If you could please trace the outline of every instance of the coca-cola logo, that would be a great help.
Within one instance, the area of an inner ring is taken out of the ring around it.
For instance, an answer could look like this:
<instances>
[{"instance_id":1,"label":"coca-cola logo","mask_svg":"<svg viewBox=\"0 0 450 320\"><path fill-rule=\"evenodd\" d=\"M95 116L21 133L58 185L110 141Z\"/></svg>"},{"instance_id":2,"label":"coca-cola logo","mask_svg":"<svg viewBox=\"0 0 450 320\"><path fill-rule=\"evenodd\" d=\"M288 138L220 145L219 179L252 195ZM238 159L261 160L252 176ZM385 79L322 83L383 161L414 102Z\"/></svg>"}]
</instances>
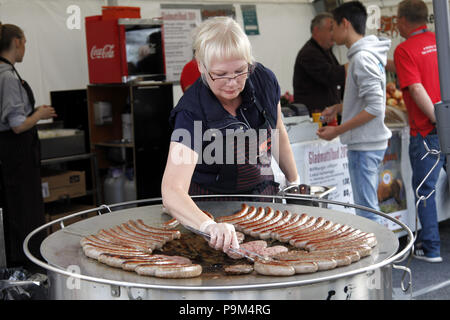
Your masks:
<instances>
[{"instance_id":1,"label":"coca-cola logo","mask_svg":"<svg viewBox=\"0 0 450 320\"><path fill-rule=\"evenodd\" d=\"M105 59L114 58L114 45L110 44L107 44L102 47L104 48L98 48L94 45L91 49L90 54L91 59Z\"/></svg>"}]
</instances>

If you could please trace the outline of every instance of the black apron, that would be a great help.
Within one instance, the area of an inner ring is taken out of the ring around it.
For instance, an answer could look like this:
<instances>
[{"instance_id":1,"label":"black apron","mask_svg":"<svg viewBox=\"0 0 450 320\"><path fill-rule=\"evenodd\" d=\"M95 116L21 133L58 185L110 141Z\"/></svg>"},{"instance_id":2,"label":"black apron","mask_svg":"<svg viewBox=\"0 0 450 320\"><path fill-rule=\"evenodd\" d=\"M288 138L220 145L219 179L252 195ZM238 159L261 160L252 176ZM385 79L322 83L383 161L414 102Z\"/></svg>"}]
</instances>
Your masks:
<instances>
[{"instance_id":1,"label":"black apron","mask_svg":"<svg viewBox=\"0 0 450 320\"><path fill-rule=\"evenodd\" d=\"M239 131L232 134L233 139L227 139L224 134L224 153L231 149L225 144L232 143L234 152L234 160L232 164L226 164L222 165L215 182L207 186L191 182L188 194L193 195L224 194L244 194L267 195L274 195L278 193L278 183L274 182L274 178L271 166L271 129L277 125L260 104L256 98L255 103L258 110L264 117L264 122L258 127L253 129L259 133L255 142L245 138L245 131ZM233 201L242 200L242 198L229 197L217 198L207 198L204 200L224 200ZM272 201L268 198L252 198L247 201ZM267 133L262 141L259 134L260 130ZM251 148L255 148L255 143L258 144L256 153L250 153ZM246 141L244 144L238 142ZM224 127L221 132L225 131Z\"/></svg>"},{"instance_id":2,"label":"black apron","mask_svg":"<svg viewBox=\"0 0 450 320\"><path fill-rule=\"evenodd\" d=\"M11 130L0 132L0 206L3 210L6 255L8 267L30 264L23 251L23 241L30 232L45 223L40 171L40 144L36 127L19 134L17 134ZM29 247L33 255L40 257L39 246L46 234L41 233L32 238ZM30 87L18 76L24 87L33 110L34 110L34 98Z\"/></svg>"}]
</instances>

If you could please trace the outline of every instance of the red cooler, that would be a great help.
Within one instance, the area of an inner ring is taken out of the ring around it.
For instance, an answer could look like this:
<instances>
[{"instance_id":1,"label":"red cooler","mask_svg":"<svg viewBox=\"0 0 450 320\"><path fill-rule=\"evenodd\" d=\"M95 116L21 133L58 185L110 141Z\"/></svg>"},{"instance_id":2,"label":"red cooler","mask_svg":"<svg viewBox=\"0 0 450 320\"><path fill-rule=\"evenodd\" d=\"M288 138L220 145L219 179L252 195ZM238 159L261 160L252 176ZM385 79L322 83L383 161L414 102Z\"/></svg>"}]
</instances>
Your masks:
<instances>
[{"instance_id":1,"label":"red cooler","mask_svg":"<svg viewBox=\"0 0 450 320\"><path fill-rule=\"evenodd\" d=\"M141 76L164 81L164 60L162 40L162 24L159 20L149 19L136 19L138 13L130 7L118 7L119 11L112 7L104 7L102 16L85 17L87 53L88 58L89 80L91 84L102 83L118 83L127 82L132 76Z\"/></svg>"}]
</instances>

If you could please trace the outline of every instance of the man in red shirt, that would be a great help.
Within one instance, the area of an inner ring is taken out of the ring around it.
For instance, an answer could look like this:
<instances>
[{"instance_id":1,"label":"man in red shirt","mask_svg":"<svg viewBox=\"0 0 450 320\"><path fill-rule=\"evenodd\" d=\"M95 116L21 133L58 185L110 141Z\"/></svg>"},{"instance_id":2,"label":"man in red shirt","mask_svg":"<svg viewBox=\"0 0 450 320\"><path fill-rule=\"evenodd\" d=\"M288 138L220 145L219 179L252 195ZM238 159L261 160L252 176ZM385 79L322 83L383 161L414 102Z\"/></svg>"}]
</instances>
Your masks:
<instances>
[{"instance_id":1,"label":"man in red shirt","mask_svg":"<svg viewBox=\"0 0 450 320\"><path fill-rule=\"evenodd\" d=\"M183 93L200 77L200 73L198 67L197 61L194 58L184 66L180 78L180 83Z\"/></svg>"},{"instance_id":2,"label":"man in red shirt","mask_svg":"<svg viewBox=\"0 0 450 320\"><path fill-rule=\"evenodd\" d=\"M404 0L399 4L397 16L397 25L401 36L407 39L395 49L394 58L395 66L400 86L408 112L410 129L410 139L409 154L413 173L412 184L414 193L437 161L437 156L430 154L423 160L421 159L427 152L424 146L424 140L430 149L441 150L436 129L436 121L434 109L434 104L441 100L435 34L427 29L428 9L423 0ZM416 243L415 257L430 262L441 262L439 232L435 199L434 193L429 199L420 202L418 212L422 228ZM441 157L438 165L420 188L418 192L419 196L428 196L435 188L445 157Z\"/></svg>"}]
</instances>

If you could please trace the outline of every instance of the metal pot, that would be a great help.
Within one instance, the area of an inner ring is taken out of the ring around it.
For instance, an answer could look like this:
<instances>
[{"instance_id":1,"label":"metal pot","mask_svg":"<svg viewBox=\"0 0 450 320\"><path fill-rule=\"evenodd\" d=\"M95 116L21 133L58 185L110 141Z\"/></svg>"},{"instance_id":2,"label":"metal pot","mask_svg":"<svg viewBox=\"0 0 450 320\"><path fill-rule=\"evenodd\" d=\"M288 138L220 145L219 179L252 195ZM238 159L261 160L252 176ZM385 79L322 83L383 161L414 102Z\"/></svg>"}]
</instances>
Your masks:
<instances>
[{"instance_id":1,"label":"metal pot","mask_svg":"<svg viewBox=\"0 0 450 320\"><path fill-rule=\"evenodd\" d=\"M298 204L303 205L320 207L327 208L327 203L325 202L315 201L318 200L328 199L329 194L336 190L335 186L331 187L323 186L315 186L303 184L295 185L289 186L281 190L279 194L285 198L286 196L291 198L285 199L286 203ZM299 194L307 197L303 199L299 198Z\"/></svg>"},{"instance_id":2,"label":"metal pot","mask_svg":"<svg viewBox=\"0 0 450 320\"><path fill-rule=\"evenodd\" d=\"M412 234L406 225L382 213L384 217L393 220L406 230L410 237L410 243L398 254L398 239L390 230L367 219L350 214L318 207L310 207L288 204L244 201L250 205L261 206L270 206L275 209L297 212L305 212L313 216L320 216L338 223L347 224L367 232L373 232L379 241L372 255L348 266L309 274L286 277L270 277L253 274L238 276L220 276L204 273L199 277L188 279L164 279L140 276L134 273L109 267L85 256L79 243L81 236L97 233L98 229L111 227L131 219L143 219L148 223L157 225L170 218L163 213L162 205L158 204L116 211L86 219L66 227L48 236L41 245L41 252L47 263L39 260L32 256L27 248L29 239L36 233L54 223L63 223L64 219L94 211L100 211L107 206L80 212L47 224L30 233L23 244L26 255L35 263L47 269L50 286L49 290L51 299L238 299L249 299L253 300L272 299L392 299L392 267L394 262L406 254L412 246ZM229 215L240 209L242 201L199 201L199 207L217 216ZM150 199L117 204L113 206L135 203L158 202L162 199ZM180 227L181 232L186 232L184 228Z\"/></svg>"}]
</instances>

